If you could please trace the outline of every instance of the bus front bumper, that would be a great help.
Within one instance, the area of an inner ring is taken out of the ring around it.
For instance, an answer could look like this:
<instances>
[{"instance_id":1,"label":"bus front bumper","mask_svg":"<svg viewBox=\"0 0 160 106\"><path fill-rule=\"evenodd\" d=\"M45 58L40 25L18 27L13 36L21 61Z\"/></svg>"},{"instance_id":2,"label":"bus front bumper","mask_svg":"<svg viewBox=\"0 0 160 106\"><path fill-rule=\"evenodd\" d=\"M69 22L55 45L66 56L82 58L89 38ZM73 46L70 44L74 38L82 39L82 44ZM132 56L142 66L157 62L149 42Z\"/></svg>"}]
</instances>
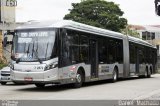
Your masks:
<instances>
[{"instance_id":1,"label":"bus front bumper","mask_svg":"<svg viewBox=\"0 0 160 106\"><path fill-rule=\"evenodd\" d=\"M55 71L38 72L23 72L15 71L11 71L11 80L14 82L20 83L18 82L25 83L60 83L56 69Z\"/></svg>"},{"instance_id":2,"label":"bus front bumper","mask_svg":"<svg viewBox=\"0 0 160 106\"><path fill-rule=\"evenodd\" d=\"M72 77L73 78L68 78L62 79L61 77L61 80L58 76L58 72L57 74L56 70L54 74L52 70L51 72L53 73L50 73L50 71L46 71L45 73L43 72L23 72L15 71L11 71L11 79L13 82L22 83L36 84L37 83L52 84L60 84L75 83L76 81L76 79Z\"/></svg>"}]
</instances>

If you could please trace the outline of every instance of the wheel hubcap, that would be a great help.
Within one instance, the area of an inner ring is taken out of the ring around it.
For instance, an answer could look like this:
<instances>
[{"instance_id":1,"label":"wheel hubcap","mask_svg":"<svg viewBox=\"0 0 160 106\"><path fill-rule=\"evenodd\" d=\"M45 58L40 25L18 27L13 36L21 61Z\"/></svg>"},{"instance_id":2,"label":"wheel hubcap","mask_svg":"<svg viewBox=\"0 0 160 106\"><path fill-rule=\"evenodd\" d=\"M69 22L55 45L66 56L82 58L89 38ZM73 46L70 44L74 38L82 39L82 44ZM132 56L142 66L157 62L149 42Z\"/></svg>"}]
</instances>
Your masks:
<instances>
[{"instance_id":1,"label":"wheel hubcap","mask_svg":"<svg viewBox=\"0 0 160 106\"><path fill-rule=\"evenodd\" d=\"M114 76L113 77L115 81L117 79L117 75L115 71L114 73Z\"/></svg>"},{"instance_id":2,"label":"wheel hubcap","mask_svg":"<svg viewBox=\"0 0 160 106\"><path fill-rule=\"evenodd\" d=\"M78 83L80 83L82 79L81 80L81 75L79 74L77 74L76 78Z\"/></svg>"},{"instance_id":3,"label":"wheel hubcap","mask_svg":"<svg viewBox=\"0 0 160 106\"><path fill-rule=\"evenodd\" d=\"M145 71L145 76L147 76L147 71Z\"/></svg>"}]
</instances>

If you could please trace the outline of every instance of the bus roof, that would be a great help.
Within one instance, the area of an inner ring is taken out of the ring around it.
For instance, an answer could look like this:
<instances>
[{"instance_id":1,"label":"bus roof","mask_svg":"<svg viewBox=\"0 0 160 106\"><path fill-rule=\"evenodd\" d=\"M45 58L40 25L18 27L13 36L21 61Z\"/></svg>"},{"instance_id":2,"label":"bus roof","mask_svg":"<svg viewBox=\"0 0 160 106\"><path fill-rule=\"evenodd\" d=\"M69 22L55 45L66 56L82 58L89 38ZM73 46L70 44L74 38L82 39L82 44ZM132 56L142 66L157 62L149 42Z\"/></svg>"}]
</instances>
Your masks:
<instances>
[{"instance_id":1,"label":"bus roof","mask_svg":"<svg viewBox=\"0 0 160 106\"><path fill-rule=\"evenodd\" d=\"M63 28L72 29L85 32L92 33L99 34L103 36L109 36L117 38L121 38L121 40L124 35L120 33L104 29L99 28L92 26L76 22L69 20L62 20L60 21L49 21L37 22L39 21L28 22L25 24L16 28L16 30L30 29L45 28Z\"/></svg>"},{"instance_id":2,"label":"bus roof","mask_svg":"<svg viewBox=\"0 0 160 106\"><path fill-rule=\"evenodd\" d=\"M63 28L72 29L85 32L96 34L99 34L103 36L107 36L120 39L123 39L123 37L127 36L120 33L104 29L95 27L93 26L88 25L76 22L69 20L61 20L59 21L40 21L42 22L36 21L28 22L25 24L16 28L16 30L34 29L47 28ZM155 48L156 47L151 44L138 38L133 37L129 36L128 37L129 41L144 45Z\"/></svg>"},{"instance_id":3,"label":"bus roof","mask_svg":"<svg viewBox=\"0 0 160 106\"><path fill-rule=\"evenodd\" d=\"M143 45L148 46L153 48L157 48L155 46L141 39L130 36L128 36L128 40L131 42L132 42Z\"/></svg>"}]
</instances>

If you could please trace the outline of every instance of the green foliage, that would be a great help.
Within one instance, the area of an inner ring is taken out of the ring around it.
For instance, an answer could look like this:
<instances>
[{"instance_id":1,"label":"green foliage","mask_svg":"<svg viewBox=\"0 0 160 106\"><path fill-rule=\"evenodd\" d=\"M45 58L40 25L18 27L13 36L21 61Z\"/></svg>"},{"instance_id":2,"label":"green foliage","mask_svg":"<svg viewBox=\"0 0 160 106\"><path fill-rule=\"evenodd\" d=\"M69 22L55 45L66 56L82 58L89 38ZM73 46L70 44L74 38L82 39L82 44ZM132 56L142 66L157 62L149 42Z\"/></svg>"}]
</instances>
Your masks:
<instances>
[{"instance_id":1,"label":"green foliage","mask_svg":"<svg viewBox=\"0 0 160 106\"><path fill-rule=\"evenodd\" d=\"M129 30L129 35L135 37L140 38L140 34L135 30Z\"/></svg>"},{"instance_id":2,"label":"green foliage","mask_svg":"<svg viewBox=\"0 0 160 106\"><path fill-rule=\"evenodd\" d=\"M136 30L130 29L128 27L126 28L122 30L121 29L121 33L123 33L125 35L134 36L132 37L140 38L140 35Z\"/></svg>"},{"instance_id":3,"label":"green foliage","mask_svg":"<svg viewBox=\"0 0 160 106\"><path fill-rule=\"evenodd\" d=\"M8 63L7 62L6 58L3 56L4 57L0 58L0 69L1 69L6 66L7 66Z\"/></svg>"},{"instance_id":4,"label":"green foliage","mask_svg":"<svg viewBox=\"0 0 160 106\"><path fill-rule=\"evenodd\" d=\"M7 66L7 64L1 63L0 64L0 69L2 69L2 68Z\"/></svg>"},{"instance_id":5,"label":"green foliage","mask_svg":"<svg viewBox=\"0 0 160 106\"><path fill-rule=\"evenodd\" d=\"M115 31L119 32L126 27L127 23L127 20L121 16L124 14L119 7L120 6L114 3L115 2L110 2L103 0L81 0L81 2L79 3L72 3L72 5L73 9L70 9L70 13L66 15L65 15L64 19L72 20L78 22L94 26L98 27Z\"/></svg>"}]
</instances>

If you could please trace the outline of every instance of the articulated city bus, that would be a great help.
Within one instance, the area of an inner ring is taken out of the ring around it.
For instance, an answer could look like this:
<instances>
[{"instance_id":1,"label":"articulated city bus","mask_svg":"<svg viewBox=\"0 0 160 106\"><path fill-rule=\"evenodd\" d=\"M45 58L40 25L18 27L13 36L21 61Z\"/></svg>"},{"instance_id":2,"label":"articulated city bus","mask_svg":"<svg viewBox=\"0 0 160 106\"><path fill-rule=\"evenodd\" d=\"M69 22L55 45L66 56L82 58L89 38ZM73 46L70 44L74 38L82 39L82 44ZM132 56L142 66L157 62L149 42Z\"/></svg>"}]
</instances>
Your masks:
<instances>
[{"instance_id":1,"label":"articulated city bus","mask_svg":"<svg viewBox=\"0 0 160 106\"><path fill-rule=\"evenodd\" d=\"M38 87L43 87L47 84L72 84L76 87L81 87L84 82L96 81L100 80L111 79L114 83L119 78L128 78L132 76L149 77L156 72L156 59L157 55L156 48L152 45L142 40L124 35L120 33L98 28L91 26L67 20L62 21L44 22L35 22L29 23L17 28L15 32L15 35L13 40L11 68L11 77L14 82L29 83L35 84Z\"/></svg>"}]
</instances>

